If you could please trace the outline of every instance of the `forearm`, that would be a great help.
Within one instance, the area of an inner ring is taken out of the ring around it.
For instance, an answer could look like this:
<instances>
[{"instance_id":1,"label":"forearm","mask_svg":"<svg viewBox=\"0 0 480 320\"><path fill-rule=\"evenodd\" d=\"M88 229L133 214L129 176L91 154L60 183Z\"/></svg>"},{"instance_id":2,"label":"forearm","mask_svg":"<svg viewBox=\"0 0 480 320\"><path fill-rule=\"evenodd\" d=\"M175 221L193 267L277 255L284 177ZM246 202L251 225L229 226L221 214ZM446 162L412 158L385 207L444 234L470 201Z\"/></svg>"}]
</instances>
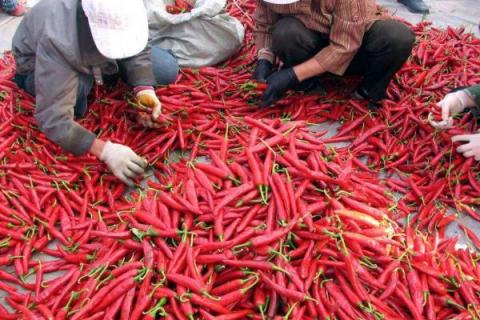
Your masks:
<instances>
[{"instance_id":1,"label":"forearm","mask_svg":"<svg viewBox=\"0 0 480 320\"><path fill-rule=\"evenodd\" d=\"M91 149L92 145L95 140L95 135L91 132L72 120L66 120L57 114L48 112L40 112L36 114L37 121L42 132L46 135L48 139L57 144L65 151L73 154L76 156L81 156L88 153ZM52 111L50 110L43 110L46 111Z\"/></svg>"},{"instance_id":2,"label":"forearm","mask_svg":"<svg viewBox=\"0 0 480 320\"><path fill-rule=\"evenodd\" d=\"M322 74L326 72L322 65L321 66L315 58L312 58L294 67L294 71L299 81L301 82L308 79Z\"/></svg>"}]
</instances>

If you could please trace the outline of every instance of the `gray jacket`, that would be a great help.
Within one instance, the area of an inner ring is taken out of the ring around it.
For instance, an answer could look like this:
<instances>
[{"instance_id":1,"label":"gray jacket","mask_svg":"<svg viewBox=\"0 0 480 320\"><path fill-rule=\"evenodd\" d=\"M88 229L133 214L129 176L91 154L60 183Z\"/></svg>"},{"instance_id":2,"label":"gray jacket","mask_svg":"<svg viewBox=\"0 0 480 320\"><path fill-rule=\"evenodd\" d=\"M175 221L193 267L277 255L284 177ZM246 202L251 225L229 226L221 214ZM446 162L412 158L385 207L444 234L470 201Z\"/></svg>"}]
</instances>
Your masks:
<instances>
[{"instance_id":1,"label":"gray jacket","mask_svg":"<svg viewBox=\"0 0 480 320\"><path fill-rule=\"evenodd\" d=\"M102 74L109 75L116 74L121 70L130 86L152 86L156 84L152 69L149 50L145 50L135 57L117 61L110 60L102 56L97 49L93 41L86 16L81 8L79 0L44 0L35 6L25 16L14 35L12 51L16 61L18 74L23 75L34 74L36 105L35 116L40 128L50 140L60 145L63 149L76 155L86 154L90 149L95 137L93 133L87 130L74 121L74 106L76 102L77 90L80 75L94 78L97 83L102 84Z\"/></svg>"}]
</instances>

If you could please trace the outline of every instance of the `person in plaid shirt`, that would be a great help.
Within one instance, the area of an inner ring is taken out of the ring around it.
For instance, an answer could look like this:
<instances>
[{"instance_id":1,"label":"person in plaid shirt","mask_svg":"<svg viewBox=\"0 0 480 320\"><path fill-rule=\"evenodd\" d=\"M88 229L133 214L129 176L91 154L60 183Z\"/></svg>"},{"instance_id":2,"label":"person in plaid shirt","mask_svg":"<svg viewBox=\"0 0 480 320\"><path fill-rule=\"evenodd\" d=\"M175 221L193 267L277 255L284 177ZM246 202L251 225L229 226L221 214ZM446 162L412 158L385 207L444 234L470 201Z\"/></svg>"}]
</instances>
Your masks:
<instances>
[{"instance_id":1,"label":"person in plaid shirt","mask_svg":"<svg viewBox=\"0 0 480 320\"><path fill-rule=\"evenodd\" d=\"M413 32L404 24L380 12L373 0L257 0L255 41L258 52L258 60L253 78L261 82L267 82L268 86L262 98L261 107L269 106L279 99L290 89L306 91L315 87L318 76L327 73L338 75L362 75L363 79L353 96L357 98L368 99L370 108L379 108L382 99L391 80L410 55L415 38ZM283 62L283 68L274 69L276 60Z\"/></svg>"}]
</instances>

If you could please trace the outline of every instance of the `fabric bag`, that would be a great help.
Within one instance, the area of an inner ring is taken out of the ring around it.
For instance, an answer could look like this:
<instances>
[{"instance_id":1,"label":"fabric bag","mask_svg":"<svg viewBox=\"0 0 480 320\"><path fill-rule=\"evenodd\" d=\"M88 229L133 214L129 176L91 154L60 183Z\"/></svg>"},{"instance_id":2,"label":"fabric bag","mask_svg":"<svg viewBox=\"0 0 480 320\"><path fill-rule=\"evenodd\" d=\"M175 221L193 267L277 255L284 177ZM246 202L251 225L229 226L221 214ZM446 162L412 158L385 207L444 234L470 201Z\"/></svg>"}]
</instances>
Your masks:
<instances>
[{"instance_id":1,"label":"fabric bag","mask_svg":"<svg viewBox=\"0 0 480 320\"><path fill-rule=\"evenodd\" d=\"M179 14L171 14L167 12L166 6L175 2L171 0L144 0L148 12L150 31L150 45L172 50L181 67L198 67L214 65L227 59L238 51L242 47L245 31L243 25L236 19L225 13L226 0L197 0L191 12Z\"/></svg>"}]
</instances>

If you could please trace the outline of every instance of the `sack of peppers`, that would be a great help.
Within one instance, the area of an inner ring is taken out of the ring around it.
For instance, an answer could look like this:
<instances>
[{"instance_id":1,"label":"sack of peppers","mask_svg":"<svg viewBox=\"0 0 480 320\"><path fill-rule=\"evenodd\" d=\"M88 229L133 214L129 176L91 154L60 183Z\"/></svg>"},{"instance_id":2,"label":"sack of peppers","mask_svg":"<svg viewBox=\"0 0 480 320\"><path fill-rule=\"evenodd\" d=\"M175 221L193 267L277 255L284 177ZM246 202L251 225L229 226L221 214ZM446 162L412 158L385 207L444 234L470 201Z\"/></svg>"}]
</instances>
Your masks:
<instances>
[{"instance_id":1,"label":"sack of peppers","mask_svg":"<svg viewBox=\"0 0 480 320\"><path fill-rule=\"evenodd\" d=\"M390 87L385 107L376 114L369 113L365 104L348 98L334 88L324 97L292 95L281 101L278 107L261 110L252 107L263 89L250 82L249 64L255 59L251 26L247 27L246 44L242 51L221 66L184 70L176 84L156 89L162 100L165 123L160 129L146 130L134 124L135 115L124 98L125 87L120 84L112 90L98 88L83 125L103 138L130 146L148 160L155 172L147 184L125 197L125 186L108 174L103 164L92 158L63 155L35 126L33 100L13 84L14 62L8 54L0 60L0 287L0 319L217 319L221 320L250 319L480 319L480 270L477 262L480 239L464 221L480 220L475 208L480 197L479 165L455 153L450 136L478 129L468 113L456 121L456 128L437 133L427 122L429 113L439 114L434 104L453 86L470 86L480 73L479 40L459 29L438 30L424 22L412 27L419 40L412 56ZM254 1L238 1L239 7L229 2L226 10L249 26ZM446 238L446 229L457 221L471 248L459 246L457 238ZM312 124L328 124L333 121L342 123L336 134L330 137L328 130L312 129Z\"/></svg>"}]
</instances>

